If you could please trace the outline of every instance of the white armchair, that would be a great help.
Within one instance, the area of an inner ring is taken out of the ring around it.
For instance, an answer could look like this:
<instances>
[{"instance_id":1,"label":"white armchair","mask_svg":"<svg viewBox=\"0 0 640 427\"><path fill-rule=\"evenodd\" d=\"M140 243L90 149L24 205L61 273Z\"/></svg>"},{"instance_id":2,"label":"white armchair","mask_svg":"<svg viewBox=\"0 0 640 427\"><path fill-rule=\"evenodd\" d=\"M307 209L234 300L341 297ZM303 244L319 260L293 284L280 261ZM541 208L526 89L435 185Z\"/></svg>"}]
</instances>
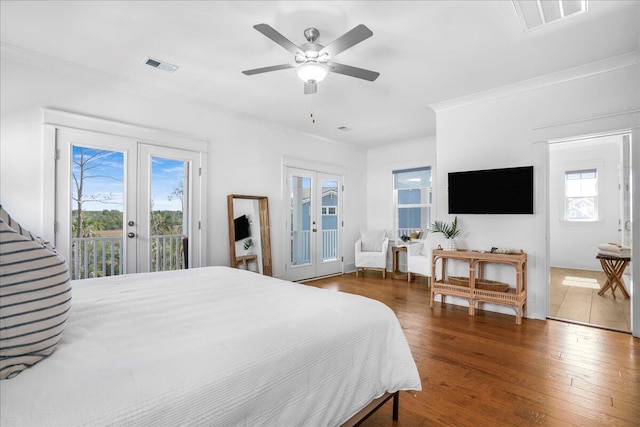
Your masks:
<instances>
[{"instance_id":1,"label":"white armchair","mask_svg":"<svg viewBox=\"0 0 640 427\"><path fill-rule=\"evenodd\" d=\"M425 240L421 240L407 247L407 259L408 281L411 281L412 275L419 275L427 277L430 281L431 274L432 254L432 250Z\"/></svg>"},{"instance_id":2,"label":"white armchair","mask_svg":"<svg viewBox=\"0 0 640 427\"><path fill-rule=\"evenodd\" d=\"M369 269L378 270L382 272L382 277L386 279L386 272L387 254L389 241L384 230L378 231L361 231L361 237L355 244L355 256L356 278L360 270Z\"/></svg>"}]
</instances>

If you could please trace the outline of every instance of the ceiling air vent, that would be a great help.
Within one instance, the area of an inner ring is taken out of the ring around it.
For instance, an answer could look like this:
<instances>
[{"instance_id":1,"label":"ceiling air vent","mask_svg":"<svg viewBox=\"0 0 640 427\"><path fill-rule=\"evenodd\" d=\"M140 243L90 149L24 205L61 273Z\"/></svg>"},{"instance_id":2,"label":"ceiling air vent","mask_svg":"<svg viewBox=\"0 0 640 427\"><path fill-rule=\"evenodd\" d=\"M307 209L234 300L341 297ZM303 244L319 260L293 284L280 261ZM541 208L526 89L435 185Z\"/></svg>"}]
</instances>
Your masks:
<instances>
[{"instance_id":1,"label":"ceiling air vent","mask_svg":"<svg viewBox=\"0 0 640 427\"><path fill-rule=\"evenodd\" d=\"M178 69L178 66L174 65L149 57L147 57L144 61L145 64L158 69L164 71L172 73Z\"/></svg>"},{"instance_id":2,"label":"ceiling air vent","mask_svg":"<svg viewBox=\"0 0 640 427\"><path fill-rule=\"evenodd\" d=\"M550 23L560 21L570 17L578 15L587 12L587 0L512 0L521 25L525 32L542 27Z\"/></svg>"}]
</instances>

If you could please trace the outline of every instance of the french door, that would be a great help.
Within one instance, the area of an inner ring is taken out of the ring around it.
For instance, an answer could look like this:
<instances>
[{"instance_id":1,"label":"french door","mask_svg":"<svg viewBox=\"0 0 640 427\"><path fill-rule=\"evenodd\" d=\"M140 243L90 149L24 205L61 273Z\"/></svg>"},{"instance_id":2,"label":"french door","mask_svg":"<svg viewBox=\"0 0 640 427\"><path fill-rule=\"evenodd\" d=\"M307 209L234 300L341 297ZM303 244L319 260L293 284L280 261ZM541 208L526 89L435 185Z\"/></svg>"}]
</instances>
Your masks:
<instances>
[{"instance_id":1,"label":"french door","mask_svg":"<svg viewBox=\"0 0 640 427\"><path fill-rule=\"evenodd\" d=\"M285 252L285 277L290 280L299 280L328 275L342 272L341 234L342 228L342 180L340 176L302 169L287 167L285 187L288 213L285 226L286 237Z\"/></svg>"},{"instance_id":2,"label":"french door","mask_svg":"<svg viewBox=\"0 0 640 427\"><path fill-rule=\"evenodd\" d=\"M56 244L59 251L67 258L72 278L77 279L141 272L170 270L200 266L199 214L200 210L200 153L140 143L130 139L88 132L58 130L56 137L57 160L56 165Z\"/></svg>"}]
</instances>

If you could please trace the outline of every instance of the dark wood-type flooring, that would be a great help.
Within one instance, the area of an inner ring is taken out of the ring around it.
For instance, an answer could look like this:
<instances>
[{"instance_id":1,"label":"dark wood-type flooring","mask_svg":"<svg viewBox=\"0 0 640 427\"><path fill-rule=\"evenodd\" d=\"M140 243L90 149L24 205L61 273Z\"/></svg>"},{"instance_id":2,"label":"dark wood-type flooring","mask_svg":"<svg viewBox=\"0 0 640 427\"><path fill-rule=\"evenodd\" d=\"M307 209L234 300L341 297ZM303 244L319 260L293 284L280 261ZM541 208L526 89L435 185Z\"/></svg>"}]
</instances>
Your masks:
<instances>
[{"instance_id":1,"label":"dark wood-type flooring","mask_svg":"<svg viewBox=\"0 0 640 427\"><path fill-rule=\"evenodd\" d=\"M555 321L524 319L521 326L516 326L514 316L478 310L476 317L468 316L468 308L447 304L443 309L438 302L433 309L429 308L429 291L423 278L409 284L405 281L380 278L380 273L371 271L358 278L351 274L307 282L308 285L354 293L382 301L394 310L406 335L422 379L422 392L401 392L399 421L391 422L391 401L364 422L361 426L434 426L447 425L470 426L596 426L640 426L640 341L629 334Z\"/></svg>"}]
</instances>

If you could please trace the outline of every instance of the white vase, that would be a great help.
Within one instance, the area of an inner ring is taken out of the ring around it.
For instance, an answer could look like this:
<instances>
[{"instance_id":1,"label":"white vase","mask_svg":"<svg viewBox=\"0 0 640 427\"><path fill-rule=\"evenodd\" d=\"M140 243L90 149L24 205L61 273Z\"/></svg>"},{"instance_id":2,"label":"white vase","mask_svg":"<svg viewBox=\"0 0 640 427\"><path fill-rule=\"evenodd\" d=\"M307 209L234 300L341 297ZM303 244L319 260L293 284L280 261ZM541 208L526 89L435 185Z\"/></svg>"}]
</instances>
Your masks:
<instances>
[{"instance_id":1,"label":"white vase","mask_svg":"<svg viewBox=\"0 0 640 427\"><path fill-rule=\"evenodd\" d=\"M455 251L457 250L457 246L455 240L456 239L450 238L446 240L446 243L443 250L448 251Z\"/></svg>"}]
</instances>

